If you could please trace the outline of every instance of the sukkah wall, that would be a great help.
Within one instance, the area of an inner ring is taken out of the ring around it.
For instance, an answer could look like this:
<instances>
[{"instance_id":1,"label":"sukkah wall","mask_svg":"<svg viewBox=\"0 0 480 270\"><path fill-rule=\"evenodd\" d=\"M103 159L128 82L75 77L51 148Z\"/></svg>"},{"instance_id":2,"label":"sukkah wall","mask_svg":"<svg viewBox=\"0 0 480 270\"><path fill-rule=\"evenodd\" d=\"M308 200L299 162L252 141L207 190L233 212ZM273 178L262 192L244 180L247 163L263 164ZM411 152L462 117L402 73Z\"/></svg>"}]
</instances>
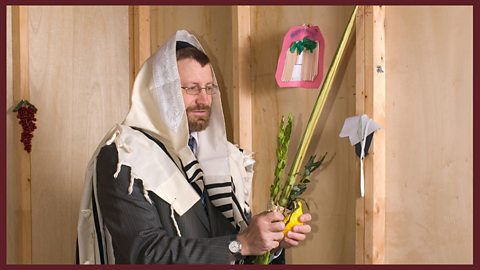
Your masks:
<instances>
[{"instance_id":1,"label":"sukkah wall","mask_svg":"<svg viewBox=\"0 0 480 270\"><path fill-rule=\"evenodd\" d=\"M280 117L291 112L295 120L289 156L291 160L318 93L316 89L278 88L274 76L283 37L290 26L304 24L319 25L325 39L324 69L326 73L353 6L246 6L241 8L228 6L147 6L147 19L148 39L143 33L136 39L133 9L125 6L106 7L68 6L54 7L34 6L22 8L19 14L15 8L7 7L7 110L22 98L28 98L39 110L31 155L26 154L19 142L19 129L14 113L7 111L7 263L74 263L76 228L79 203L86 165L98 142L114 123L121 121L128 110L130 85L135 71L135 62L142 62L142 57L134 57L138 46L153 51L178 29L187 29L196 35L211 58L222 92L228 137L246 149L251 148L257 158L252 207L256 213L266 210L269 186L273 178L277 130ZM377 236L384 240L378 250L383 263L473 263L473 213L472 180L473 176L472 27L473 9L469 7L441 6L404 7L387 5L384 9L385 85L384 126L380 132L384 132L384 202L379 209L384 211L384 233ZM327 162L313 175L311 185L304 197L310 205L313 232L305 243L287 252L287 263L331 264L356 263L365 251L359 241L359 234L369 238L358 225L359 163L347 139L338 138L344 119L358 112L359 76L367 76L359 70L358 45L366 42L357 36L350 43L346 57L314 136L307 155L328 153Z\"/></svg>"}]
</instances>

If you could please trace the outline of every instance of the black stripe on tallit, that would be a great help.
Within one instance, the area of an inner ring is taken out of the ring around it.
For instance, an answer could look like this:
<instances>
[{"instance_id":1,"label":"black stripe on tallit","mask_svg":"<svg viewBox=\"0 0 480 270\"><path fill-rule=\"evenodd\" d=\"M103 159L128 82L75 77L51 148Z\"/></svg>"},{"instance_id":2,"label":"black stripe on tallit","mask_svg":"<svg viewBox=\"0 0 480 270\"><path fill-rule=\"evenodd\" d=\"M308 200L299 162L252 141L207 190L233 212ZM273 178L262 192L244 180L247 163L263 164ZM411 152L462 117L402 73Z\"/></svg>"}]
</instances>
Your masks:
<instances>
[{"instance_id":1,"label":"black stripe on tallit","mask_svg":"<svg viewBox=\"0 0 480 270\"><path fill-rule=\"evenodd\" d=\"M76 250L75 254L76 252L75 258L76 256L76 264L80 264L79 253L78 238L77 236L76 243Z\"/></svg>"},{"instance_id":2,"label":"black stripe on tallit","mask_svg":"<svg viewBox=\"0 0 480 270\"><path fill-rule=\"evenodd\" d=\"M193 161L185 167L183 165L183 163L181 159L180 160L181 167L185 170L183 171L187 180L189 183L199 195L203 205L208 216L208 213L206 209L206 205L205 198L206 197L208 196L205 189L202 190L197 181L201 180L203 183L203 174L197 179L193 182L189 181L187 178L188 178L188 174L186 169L184 168L189 167L190 168L198 162L197 160ZM198 170L203 173L203 171L199 168Z\"/></svg>"},{"instance_id":3,"label":"black stripe on tallit","mask_svg":"<svg viewBox=\"0 0 480 270\"><path fill-rule=\"evenodd\" d=\"M232 201L234 202L242 217L242 218L246 223L248 226L248 220L245 215L244 216L243 210L240 206L240 205L235 195L233 193L232 196Z\"/></svg>"},{"instance_id":4,"label":"black stripe on tallit","mask_svg":"<svg viewBox=\"0 0 480 270\"><path fill-rule=\"evenodd\" d=\"M192 176L188 178L188 182L192 182L198 174L202 172L202 171L199 167L193 174Z\"/></svg>"},{"instance_id":5,"label":"black stripe on tallit","mask_svg":"<svg viewBox=\"0 0 480 270\"><path fill-rule=\"evenodd\" d=\"M199 164L198 160L195 160L189 163L189 164L184 167L183 168L185 172L191 169L191 167L195 165L195 164Z\"/></svg>"},{"instance_id":6,"label":"black stripe on tallit","mask_svg":"<svg viewBox=\"0 0 480 270\"><path fill-rule=\"evenodd\" d=\"M216 206L216 208L222 212L227 212L225 211L233 210L233 208L231 204L228 204L224 205Z\"/></svg>"},{"instance_id":7,"label":"black stripe on tallit","mask_svg":"<svg viewBox=\"0 0 480 270\"><path fill-rule=\"evenodd\" d=\"M208 190L209 189L224 187L229 187L231 186L231 182L225 182L223 183L219 183L209 184L205 186Z\"/></svg>"},{"instance_id":8,"label":"black stripe on tallit","mask_svg":"<svg viewBox=\"0 0 480 270\"><path fill-rule=\"evenodd\" d=\"M231 194L233 193L229 192L227 193L221 193L210 196L209 197L211 201L223 198L227 198L233 195Z\"/></svg>"},{"instance_id":9,"label":"black stripe on tallit","mask_svg":"<svg viewBox=\"0 0 480 270\"><path fill-rule=\"evenodd\" d=\"M200 196L202 195L202 191L201 189L196 182L194 183L191 184L191 185L194 189Z\"/></svg>"},{"instance_id":10,"label":"black stripe on tallit","mask_svg":"<svg viewBox=\"0 0 480 270\"><path fill-rule=\"evenodd\" d=\"M157 144L167 155L172 161L175 165L176 164L174 160L170 154L167 150L164 144L163 144L158 140L154 138L147 133L138 128L134 127L131 127L134 129L139 131L145 135L148 138ZM202 192L203 193L200 187L195 183L196 184L191 185L200 196L202 196ZM184 168L182 163L181 160L180 161L182 168ZM200 172L196 171L195 174L197 174ZM193 166L193 162L189 164ZM201 171L201 169L198 170ZM185 172L186 174L186 169Z\"/></svg>"},{"instance_id":11,"label":"black stripe on tallit","mask_svg":"<svg viewBox=\"0 0 480 270\"><path fill-rule=\"evenodd\" d=\"M92 207L94 218L95 227L98 245L100 257L100 262L101 264L105 264L104 252L103 247L103 240L102 242L103 236L102 238L100 227L97 209L96 203L95 196L93 189L92 190Z\"/></svg>"},{"instance_id":12,"label":"black stripe on tallit","mask_svg":"<svg viewBox=\"0 0 480 270\"><path fill-rule=\"evenodd\" d=\"M147 133L140 129L136 127L131 127L134 129L141 132L142 133L148 138L157 144L174 163L175 165L176 163L175 161L167 150L164 144ZM199 162L196 160L193 161L186 166L184 168L182 161L180 160L181 165L184 170L185 174L194 164ZM198 169L194 174L194 176L190 177L188 180L189 184L191 182L191 178L192 180L197 174L201 172L201 169ZM202 194L201 188L196 185L193 185L196 191L200 194Z\"/></svg>"},{"instance_id":13,"label":"black stripe on tallit","mask_svg":"<svg viewBox=\"0 0 480 270\"><path fill-rule=\"evenodd\" d=\"M176 163L175 161L167 150L164 144L163 144L158 140L153 137L144 131L136 127L134 127L132 126L131 128L136 130L142 133L148 138L157 144L174 163L175 165Z\"/></svg>"}]
</instances>

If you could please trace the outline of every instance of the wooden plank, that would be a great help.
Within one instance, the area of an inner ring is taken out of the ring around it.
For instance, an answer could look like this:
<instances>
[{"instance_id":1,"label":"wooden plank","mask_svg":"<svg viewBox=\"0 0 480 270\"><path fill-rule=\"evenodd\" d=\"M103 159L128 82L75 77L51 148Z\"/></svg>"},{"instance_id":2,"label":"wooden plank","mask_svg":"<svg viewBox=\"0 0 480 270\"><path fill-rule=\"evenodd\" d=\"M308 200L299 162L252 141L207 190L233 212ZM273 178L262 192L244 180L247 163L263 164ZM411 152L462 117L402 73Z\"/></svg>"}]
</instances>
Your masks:
<instances>
[{"instance_id":1,"label":"wooden plank","mask_svg":"<svg viewBox=\"0 0 480 270\"><path fill-rule=\"evenodd\" d=\"M356 19L356 41L355 45L356 55L356 72L355 113L357 115L363 114L365 110L365 32L365 22L364 18L365 8L364 6L359 6ZM365 212L364 198L357 198L356 203L356 229L355 252L355 264L365 264L365 249L364 245L365 235L365 219L364 210ZM355 185L356 194L359 194L359 180L357 176ZM356 159L355 167L360 169L360 164L358 159Z\"/></svg>"},{"instance_id":2,"label":"wooden plank","mask_svg":"<svg viewBox=\"0 0 480 270\"><path fill-rule=\"evenodd\" d=\"M135 45L135 70L138 71L144 62L151 54L151 49L150 26L150 6L134 6L134 21L135 25L134 29Z\"/></svg>"},{"instance_id":3,"label":"wooden plank","mask_svg":"<svg viewBox=\"0 0 480 270\"><path fill-rule=\"evenodd\" d=\"M357 198L356 203L355 216L356 214L356 227L355 250L355 264L365 264L365 217L364 213L365 209L365 205L364 198Z\"/></svg>"},{"instance_id":4,"label":"wooden plank","mask_svg":"<svg viewBox=\"0 0 480 270\"><path fill-rule=\"evenodd\" d=\"M234 98L233 111L234 116L233 118L234 142L250 152L252 149L252 100L251 65L250 22L250 6L234 6L232 9L232 28L233 48L232 52L233 74L233 100Z\"/></svg>"},{"instance_id":5,"label":"wooden plank","mask_svg":"<svg viewBox=\"0 0 480 270\"><path fill-rule=\"evenodd\" d=\"M6 124L6 188L5 192L6 200L6 234L7 238L6 253L6 264L12 264L16 263L16 245L17 241L16 236L17 224L15 210L17 198L15 193L16 191L15 152L16 142L19 138L15 136L14 126L19 124L15 114L10 111L7 111ZM12 50L12 6L7 6L6 9L6 109L11 108L16 104L13 104L13 90L12 61L13 57Z\"/></svg>"},{"instance_id":6,"label":"wooden plank","mask_svg":"<svg viewBox=\"0 0 480 270\"><path fill-rule=\"evenodd\" d=\"M359 6L358 8L356 20L356 44L355 42L356 50L356 94L356 114L363 114L365 110L365 43L365 22L364 18L365 6Z\"/></svg>"},{"instance_id":7,"label":"wooden plank","mask_svg":"<svg viewBox=\"0 0 480 270\"><path fill-rule=\"evenodd\" d=\"M151 55L151 43L150 6L129 6L129 25L130 59L130 69L131 73L130 82L130 89L132 89L135 77L141 66Z\"/></svg>"},{"instance_id":8,"label":"wooden plank","mask_svg":"<svg viewBox=\"0 0 480 270\"><path fill-rule=\"evenodd\" d=\"M475 121L473 97L476 93L473 85L475 73L473 68L474 46L474 6L387 6L386 49L388 55L387 92L387 126L386 223L386 251L385 264L477 264L475 240L479 233L474 230L475 213L474 170Z\"/></svg>"},{"instance_id":9,"label":"wooden plank","mask_svg":"<svg viewBox=\"0 0 480 270\"><path fill-rule=\"evenodd\" d=\"M365 22L365 92L365 113L383 128L376 132L368 155L365 160L365 263L370 264L379 264L384 262L385 252L385 151L385 58L385 30L384 26L385 18L385 6L367 6L364 14Z\"/></svg>"},{"instance_id":10,"label":"wooden plank","mask_svg":"<svg viewBox=\"0 0 480 270\"><path fill-rule=\"evenodd\" d=\"M129 96L131 96L136 73L135 64L135 42L134 31L135 25L134 6L129 6L128 9L128 32L129 60ZM129 105L131 105L130 102L132 101L129 101Z\"/></svg>"},{"instance_id":11,"label":"wooden plank","mask_svg":"<svg viewBox=\"0 0 480 270\"><path fill-rule=\"evenodd\" d=\"M75 245L80 199L82 193L86 166L102 137L117 123L121 122L128 110L129 76L128 64L129 60L127 21L128 8L124 6L107 6L103 7L81 6L30 6L29 11L29 39L30 97L39 110L31 158L32 186L32 264L68 264L75 261Z\"/></svg>"},{"instance_id":12,"label":"wooden plank","mask_svg":"<svg viewBox=\"0 0 480 270\"><path fill-rule=\"evenodd\" d=\"M19 140L22 129L20 124L14 125L15 151L15 163L16 187L15 195L16 201L15 214L18 226L16 229L16 263L23 264L31 263L32 257L32 219L31 196L31 167L30 154L23 149L23 145ZM12 65L13 73L13 104L17 104L21 99L29 99L29 62L28 19L28 7L22 6L12 6L12 47L13 61Z\"/></svg>"}]
</instances>

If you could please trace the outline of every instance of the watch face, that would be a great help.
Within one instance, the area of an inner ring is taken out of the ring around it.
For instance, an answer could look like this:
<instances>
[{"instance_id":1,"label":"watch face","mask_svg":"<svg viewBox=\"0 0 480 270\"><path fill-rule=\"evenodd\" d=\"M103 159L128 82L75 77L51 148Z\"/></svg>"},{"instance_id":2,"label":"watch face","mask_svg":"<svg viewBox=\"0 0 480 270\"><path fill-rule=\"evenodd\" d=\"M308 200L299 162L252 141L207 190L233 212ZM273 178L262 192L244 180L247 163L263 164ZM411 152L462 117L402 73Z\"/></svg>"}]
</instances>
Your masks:
<instances>
[{"instance_id":1,"label":"watch face","mask_svg":"<svg viewBox=\"0 0 480 270\"><path fill-rule=\"evenodd\" d=\"M238 241L234 240L229 243L229 248L230 252L231 252L235 254L235 253L239 253L241 249L241 245Z\"/></svg>"}]
</instances>

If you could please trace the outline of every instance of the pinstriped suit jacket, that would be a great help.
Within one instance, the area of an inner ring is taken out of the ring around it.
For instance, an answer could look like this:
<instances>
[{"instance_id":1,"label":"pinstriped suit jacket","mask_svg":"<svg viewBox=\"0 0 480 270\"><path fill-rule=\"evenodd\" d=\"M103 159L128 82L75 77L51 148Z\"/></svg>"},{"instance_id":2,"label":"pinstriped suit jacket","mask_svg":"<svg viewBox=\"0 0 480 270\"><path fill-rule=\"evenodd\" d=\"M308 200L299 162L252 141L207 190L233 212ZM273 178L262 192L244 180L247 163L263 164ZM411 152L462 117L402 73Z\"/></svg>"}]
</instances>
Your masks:
<instances>
[{"instance_id":1,"label":"pinstriped suit jacket","mask_svg":"<svg viewBox=\"0 0 480 270\"><path fill-rule=\"evenodd\" d=\"M176 263L185 264L192 263L203 264L207 263L230 264L228 246L229 241L235 238L236 230L220 212L206 198L206 212L200 200L181 217L174 214L179 228L182 233L182 237L178 237L171 216L170 205L152 192L148 194L153 202L151 205L144 197L142 182L135 178L132 195L127 194L130 181L130 170L129 166L123 166L117 178L112 178L119 160L115 144L103 146L97 158L97 189L98 201L104 224L111 235L116 263Z\"/></svg>"}]
</instances>

